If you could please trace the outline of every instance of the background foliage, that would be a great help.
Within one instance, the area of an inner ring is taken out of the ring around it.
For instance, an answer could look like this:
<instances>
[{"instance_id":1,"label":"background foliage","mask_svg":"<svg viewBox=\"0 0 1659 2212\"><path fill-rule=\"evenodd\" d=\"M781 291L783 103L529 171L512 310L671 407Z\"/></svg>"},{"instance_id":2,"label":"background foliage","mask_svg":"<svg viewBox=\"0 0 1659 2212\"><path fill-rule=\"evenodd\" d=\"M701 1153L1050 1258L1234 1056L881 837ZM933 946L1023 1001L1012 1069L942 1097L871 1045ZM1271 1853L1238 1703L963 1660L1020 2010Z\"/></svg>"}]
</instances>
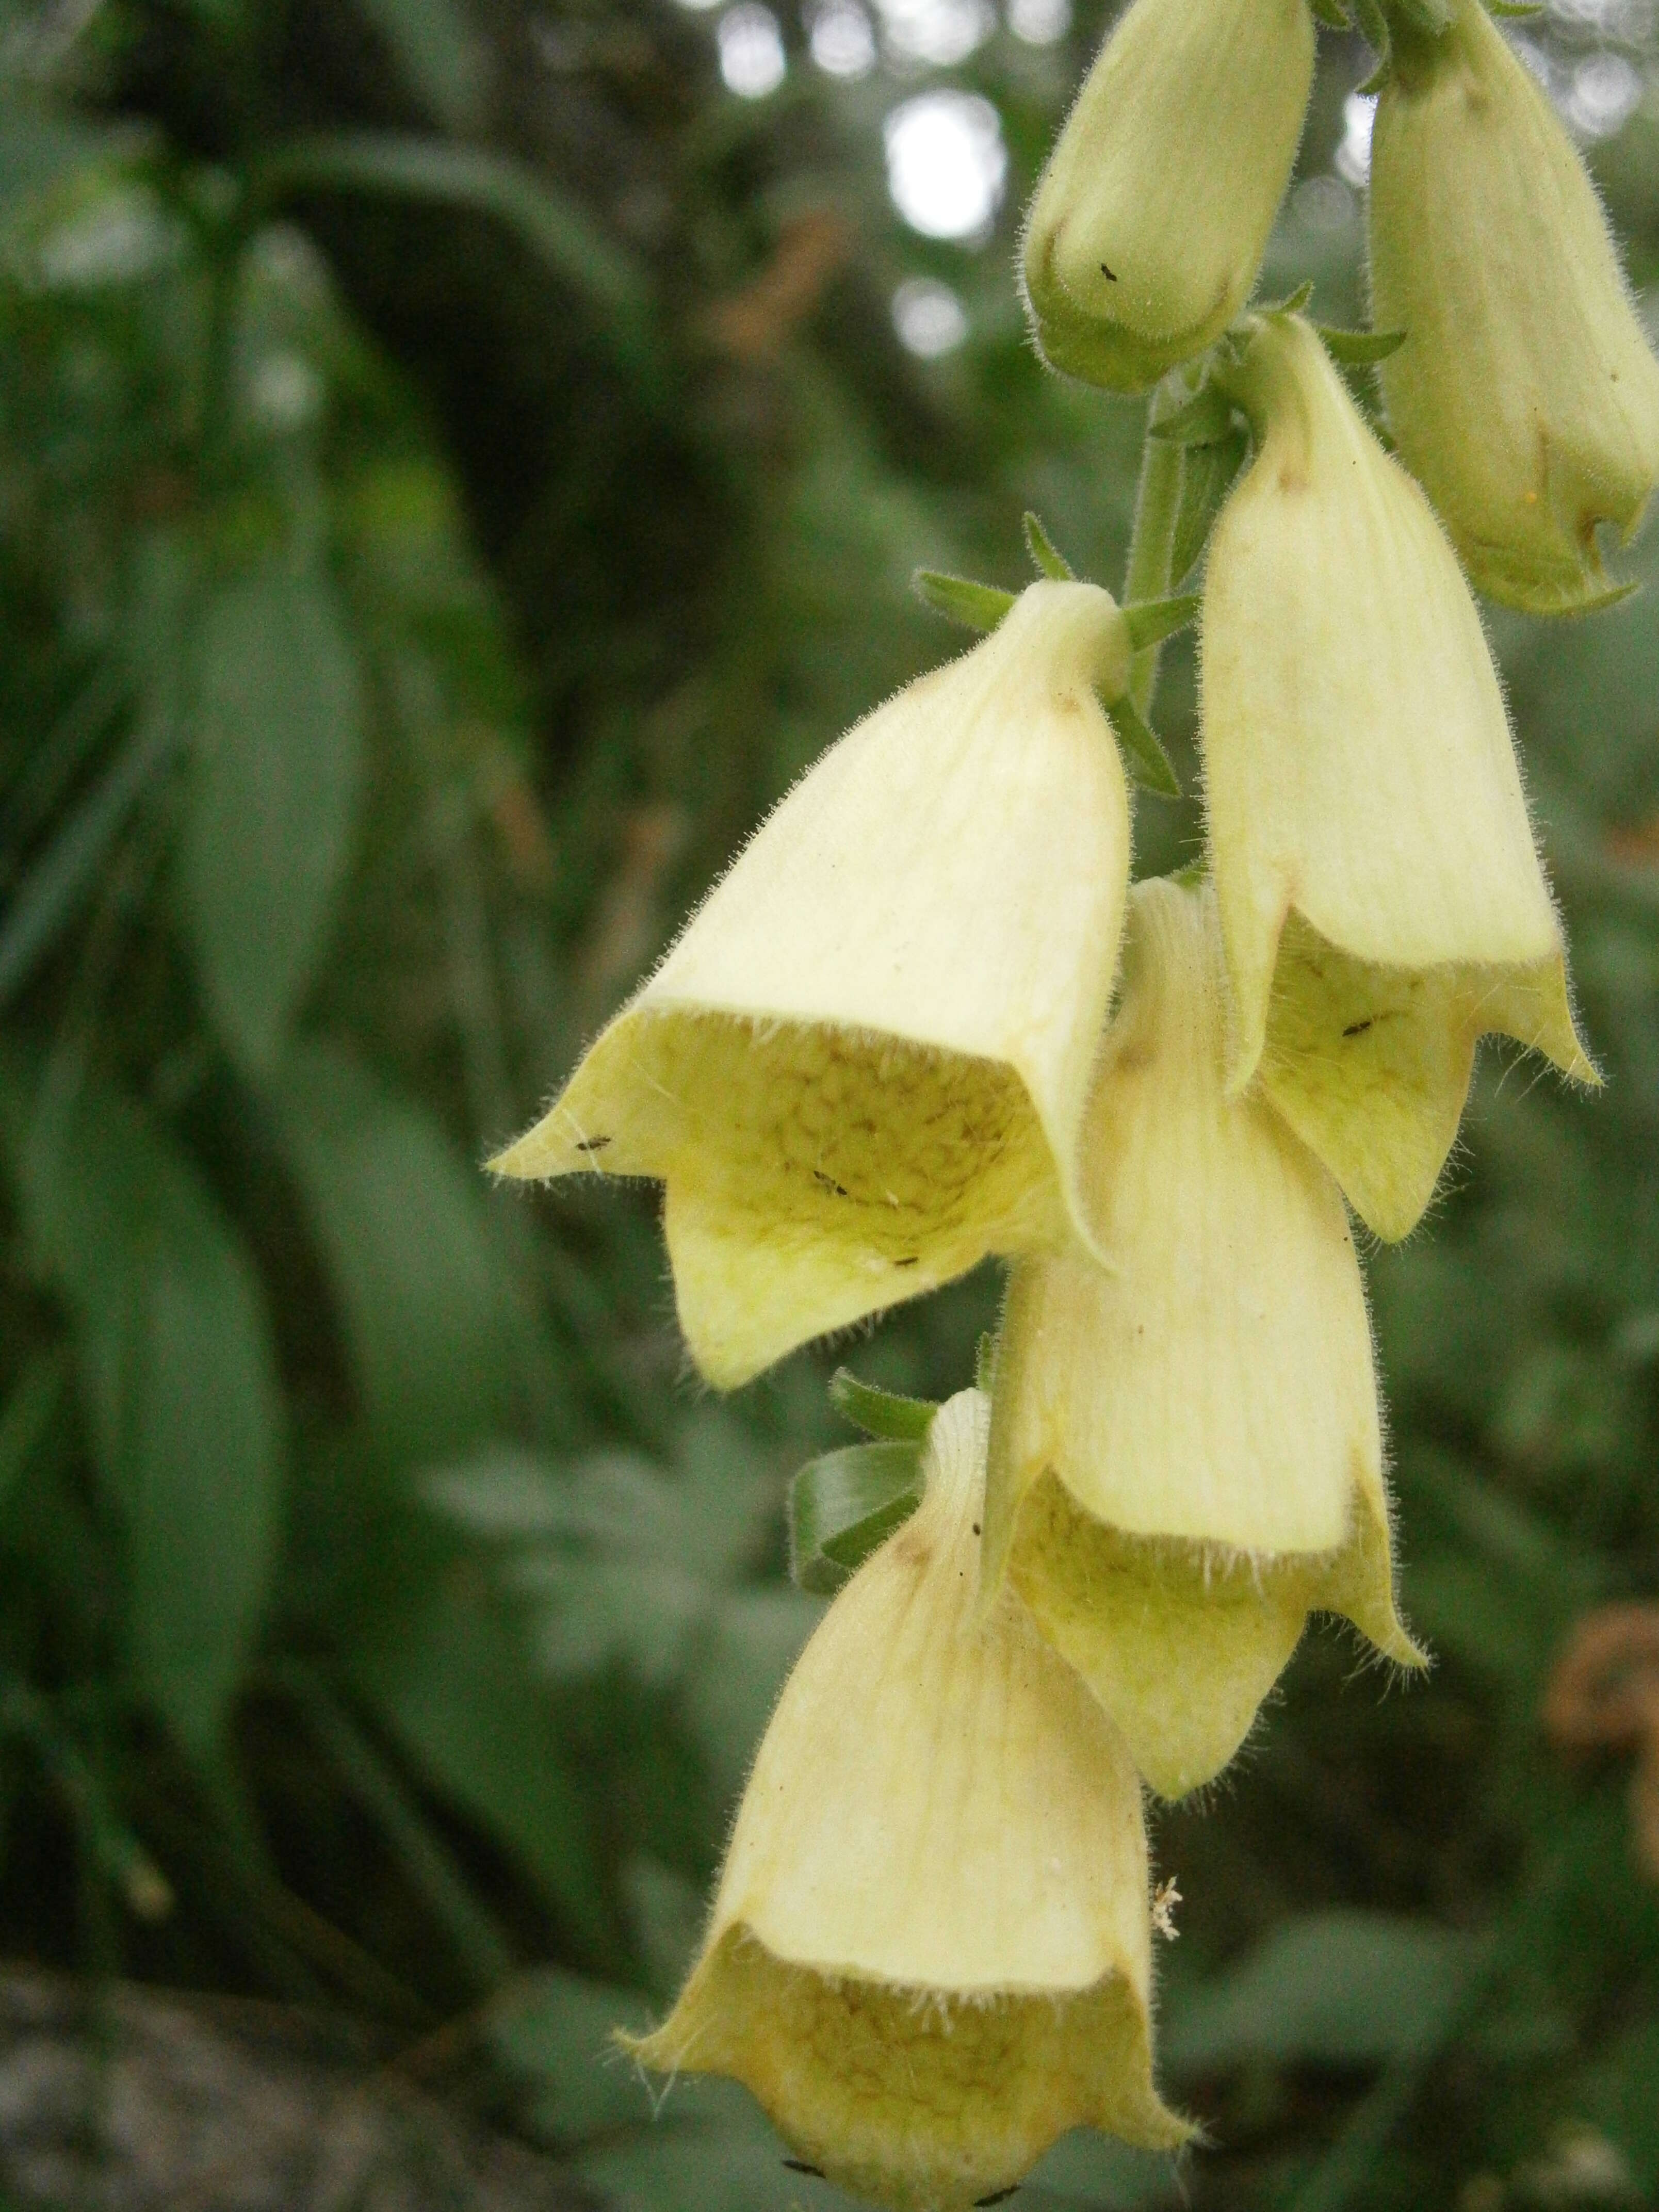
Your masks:
<instances>
[{"instance_id":1,"label":"background foliage","mask_svg":"<svg viewBox=\"0 0 1659 2212\"><path fill-rule=\"evenodd\" d=\"M1010 270L1017 212L1103 21L969 1L889 0L872 67L837 76L808 55L815 17L785 16L782 82L753 99L721 84L715 22L658 0L6 0L0 22L0 1790L4 1948L14 1956L339 2008L639 2212L827 2205L738 2094L682 2085L659 2119L604 2039L672 1991L768 1703L818 1608L783 1578L782 1486L837 1430L817 1352L720 1403L685 1382L649 1194L495 1194L477 1162L526 1119L758 812L842 726L954 642L907 592L918 562L1017 580L1021 510L1034 505L1082 572L1119 579L1140 411L1042 376L1025 346ZM1659 1893L1632 1862L1620 1768L1566 1770L1540 1735L1541 1692L1569 1625L1597 1601L1659 1594L1659 597L1578 626L1493 622L1607 1091L1591 1104L1489 1061L1451 1190L1426 1232L1370 1267L1405 1530L1407 1608L1441 1656L1428 1686L1395 1693L1328 1632L1310 1639L1243 1765L1208 1805L1158 1816L1154 1849L1186 1896L1162 2003L1166 2076L1215 2140L1185 2171L1073 2138L1028 2189L1033 2206L1517 2207L1659 2202ZM1525 35L1583 129L1641 284L1659 280L1659 118L1646 0L1560 0ZM995 103L1009 177L991 234L954 244L908 231L888 199L882 125L897 101L945 84ZM1359 316L1360 201L1333 170L1364 52L1329 39L1297 184L1273 243L1267 290L1312 276L1326 320ZM936 1396L962 1386L998 1293L989 1269L852 1347L869 1378ZM968 336L934 359L906 353L889 301L918 276L953 288ZM1194 809L1141 800L1142 869L1191 855ZM1159 716L1191 790L1191 660L1175 650Z\"/></svg>"}]
</instances>

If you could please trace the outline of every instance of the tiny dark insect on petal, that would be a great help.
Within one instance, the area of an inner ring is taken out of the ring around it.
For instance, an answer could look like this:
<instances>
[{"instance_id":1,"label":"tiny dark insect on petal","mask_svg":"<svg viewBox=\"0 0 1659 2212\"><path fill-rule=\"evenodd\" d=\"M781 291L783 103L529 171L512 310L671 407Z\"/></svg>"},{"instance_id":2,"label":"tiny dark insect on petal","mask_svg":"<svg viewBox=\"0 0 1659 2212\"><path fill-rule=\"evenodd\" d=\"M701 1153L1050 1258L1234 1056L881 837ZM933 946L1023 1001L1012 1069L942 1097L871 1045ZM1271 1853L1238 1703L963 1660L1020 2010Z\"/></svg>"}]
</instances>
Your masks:
<instances>
[{"instance_id":1,"label":"tiny dark insect on petal","mask_svg":"<svg viewBox=\"0 0 1659 2212\"><path fill-rule=\"evenodd\" d=\"M812 1173L814 1180L823 1188L842 1198L846 1198L849 1194L846 1188L821 1170L813 1170Z\"/></svg>"},{"instance_id":2,"label":"tiny dark insect on petal","mask_svg":"<svg viewBox=\"0 0 1659 2212\"><path fill-rule=\"evenodd\" d=\"M1115 283L1118 281L1115 272L1111 270L1109 265L1103 262L1100 265L1102 273L1108 280ZM982 2203L994 2203L1001 2200L995 2198L979 2200ZM1003 2192L1006 2195L1012 2192Z\"/></svg>"},{"instance_id":3,"label":"tiny dark insect on petal","mask_svg":"<svg viewBox=\"0 0 1659 2212\"><path fill-rule=\"evenodd\" d=\"M919 1255L911 1255L893 1261L892 1264L896 1268L908 1268L919 1265Z\"/></svg>"},{"instance_id":4,"label":"tiny dark insect on petal","mask_svg":"<svg viewBox=\"0 0 1659 2212\"><path fill-rule=\"evenodd\" d=\"M1342 1032L1343 1038L1350 1038L1361 1035L1374 1025L1375 1018L1366 1018L1345 1027Z\"/></svg>"},{"instance_id":5,"label":"tiny dark insect on petal","mask_svg":"<svg viewBox=\"0 0 1659 2212\"><path fill-rule=\"evenodd\" d=\"M781 2161L786 2169L817 2178L823 2178L823 2170L808 2162L791 2157L785 2157Z\"/></svg>"},{"instance_id":6,"label":"tiny dark insect on petal","mask_svg":"<svg viewBox=\"0 0 1659 2212\"><path fill-rule=\"evenodd\" d=\"M613 1140L610 1135L601 1135L578 1141L574 1149L584 1153L597 1152L611 1144Z\"/></svg>"},{"instance_id":7,"label":"tiny dark insect on petal","mask_svg":"<svg viewBox=\"0 0 1659 2212\"><path fill-rule=\"evenodd\" d=\"M975 2201L975 2208L984 2208L1001 2203L1017 2194L1020 2185L1015 2184Z\"/></svg>"}]
</instances>

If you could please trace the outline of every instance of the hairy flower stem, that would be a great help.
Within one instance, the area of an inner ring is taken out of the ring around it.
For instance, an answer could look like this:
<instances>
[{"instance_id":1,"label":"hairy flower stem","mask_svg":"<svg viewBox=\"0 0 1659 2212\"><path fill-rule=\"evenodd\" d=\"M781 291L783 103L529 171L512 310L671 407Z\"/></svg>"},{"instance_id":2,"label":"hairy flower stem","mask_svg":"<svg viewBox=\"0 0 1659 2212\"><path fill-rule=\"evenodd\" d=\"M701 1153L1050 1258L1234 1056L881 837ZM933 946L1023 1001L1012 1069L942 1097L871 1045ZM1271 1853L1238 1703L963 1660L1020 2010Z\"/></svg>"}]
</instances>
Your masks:
<instances>
[{"instance_id":1,"label":"hairy flower stem","mask_svg":"<svg viewBox=\"0 0 1659 2212\"><path fill-rule=\"evenodd\" d=\"M1167 597L1173 585L1170 568L1182 492L1182 451L1175 441L1152 437L1151 427L1173 412L1189 397L1178 375L1167 378L1154 392L1148 407L1147 425L1137 487L1123 599L1126 605ZM1149 716L1157 686L1162 647L1161 642L1142 649L1131 663L1130 696L1141 716Z\"/></svg>"}]
</instances>

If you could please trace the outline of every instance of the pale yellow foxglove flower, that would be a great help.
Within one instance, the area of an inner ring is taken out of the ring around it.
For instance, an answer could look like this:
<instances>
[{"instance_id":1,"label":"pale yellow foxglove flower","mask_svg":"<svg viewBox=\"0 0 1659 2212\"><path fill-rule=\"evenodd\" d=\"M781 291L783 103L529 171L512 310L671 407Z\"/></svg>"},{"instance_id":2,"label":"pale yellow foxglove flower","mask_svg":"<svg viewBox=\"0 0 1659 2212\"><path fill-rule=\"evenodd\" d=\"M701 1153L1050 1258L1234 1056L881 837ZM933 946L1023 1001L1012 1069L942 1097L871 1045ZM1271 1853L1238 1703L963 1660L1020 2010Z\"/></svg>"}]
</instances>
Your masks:
<instances>
[{"instance_id":1,"label":"pale yellow foxglove flower","mask_svg":"<svg viewBox=\"0 0 1659 2212\"><path fill-rule=\"evenodd\" d=\"M1085 1192L1105 1267L1082 1254L1018 1262L1011 1279L995 1376L984 1562L987 1595L1011 1579L1048 1638L1093 1688L1154 1790L1176 1798L1214 1777L1237 1750L1313 1610L1344 1613L1391 1660L1423 1663L1397 1615L1371 1344L1360 1273L1340 1194L1330 1176L1257 1094L1224 1094L1225 982L1214 891L1156 879L1132 895L1122 1004L1108 1035L1085 1126Z\"/></svg>"},{"instance_id":2,"label":"pale yellow foxglove flower","mask_svg":"<svg viewBox=\"0 0 1659 2212\"><path fill-rule=\"evenodd\" d=\"M1136 0L1111 32L1080 92L1036 190L1024 237L1023 277L1038 344L1054 367L1113 390L1139 391L1216 339L1247 302L1294 161L1311 86L1316 38L1307 0Z\"/></svg>"},{"instance_id":3,"label":"pale yellow foxglove flower","mask_svg":"<svg viewBox=\"0 0 1659 2212\"><path fill-rule=\"evenodd\" d=\"M1315 331L1299 319L1279 313L1257 320L1225 386L1251 416L1258 450L1218 520L1209 553L1201 634L1203 745L1212 860L1234 1004L1229 1083L1237 1091L1255 1076L1293 1128L1327 1164L1365 1222L1383 1238L1402 1237L1421 1217L1455 1137L1480 1036L1499 1031L1539 1050L1575 1080L1597 1080L1574 1029L1560 926L1538 860L1499 685L1468 587L1425 496L1370 433Z\"/></svg>"},{"instance_id":4,"label":"pale yellow foxglove flower","mask_svg":"<svg viewBox=\"0 0 1659 2212\"><path fill-rule=\"evenodd\" d=\"M1659 477L1659 366L1641 329L1592 181L1544 91L1478 0L1454 0L1451 29L1437 40L1402 32L1375 118L1369 191L1374 320L1408 335L1381 371L1389 416L1402 456L1427 488L1475 582L1496 599L1536 611L1569 611L1594 602L1608 590L1595 537L1600 523L1632 533Z\"/></svg>"},{"instance_id":5,"label":"pale yellow foxglove flower","mask_svg":"<svg viewBox=\"0 0 1659 2212\"><path fill-rule=\"evenodd\" d=\"M1130 659L1123 619L1109 594L1085 583L1042 581L1030 586L989 637L878 708L818 761L757 832L645 986L596 1041L548 1115L492 1164L502 1174L546 1178L586 1170L665 1180L665 1223L682 1328L698 1367L720 1388L741 1383L800 1343L945 1282L986 1255L1060 1244L1078 1226L1075 1151L1091 1066L1115 977L1129 866L1129 811L1124 769L1093 684L1121 694Z\"/></svg>"},{"instance_id":6,"label":"pale yellow foxglove flower","mask_svg":"<svg viewBox=\"0 0 1659 2212\"><path fill-rule=\"evenodd\" d=\"M1189 2132L1158 2100L1150 2071L1148 1869L1139 1786L1121 1741L1076 1675L1037 1634L1019 1601L1007 1594L981 1624L975 1619L988 1406L979 1391L964 1391L939 1411L925 1450L922 1504L834 1600L782 1693L746 1786L702 1951L667 2021L633 2050L652 2069L726 2074L748 2086L798 2155L853 2194L908 2212L951 2212L1018 2182L1052 2141L1073 2126L1095 2125L1149 2148L1177 2145Z\"/></svg>"}]
</instances>

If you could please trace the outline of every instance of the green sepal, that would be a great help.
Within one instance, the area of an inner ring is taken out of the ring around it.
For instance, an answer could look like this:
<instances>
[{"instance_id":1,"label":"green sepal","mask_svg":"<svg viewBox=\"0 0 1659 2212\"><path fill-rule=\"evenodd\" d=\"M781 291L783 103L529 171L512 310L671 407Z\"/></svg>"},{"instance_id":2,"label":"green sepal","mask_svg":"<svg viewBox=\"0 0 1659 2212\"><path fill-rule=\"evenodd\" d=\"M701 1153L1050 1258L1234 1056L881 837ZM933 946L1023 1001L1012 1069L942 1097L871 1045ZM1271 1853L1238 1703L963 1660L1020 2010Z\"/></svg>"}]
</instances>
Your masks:
<instances>
[{"instance_id":1,"label":"green sepal","mask_svg":"<svg viewBox=\"0 0 1659 2212\"><path fill-rule=\"evenodd\" d=\"M1604 612L1638 593L1644 588L1641 580L1637 580L1614 585L1553 606L1541 605L1529 607L1528 611L1555 617L1575 617Z\"/></svg>"},{"instance_id":2,"label":"green sepal","mask_svg":"<svg viewBox=\"0 0 1659 2212\"><path fill-rule=\"evenodd\" d=\"M1386 65L1391 52L1391 40L1387 20L1379 0L1352 0L1355 22L1361 34L1379 57L1379 61Z\"/></svg>"},{"instance_id":3,"label":"green sepal","mask_svg":"<svg viewBox=\"0 0 1659 2212\"><path fill-rule=\"evenodd\" d=\"M1373 366L1393 356L1406 342L1408 333L1403 330L1370 331L1316 325L1316 331L1334 361L1346 367Z\"/></svg>"},{"instance_id":4,"label":"green sepal","mask_svg":"<svg viewBox=\"0 0 1659 2212\"><path fill-rule=\"evenodd\" d=\"M1202 603L1199 594L1187 594L1139 602L1125 606L1121 611L1132 650L1137 653L1152 647L1194 621Z\"/></svg>"},{"instance_id":5,"label":"green sepal","mask_svg":"<svg viewBox=\"0 0 1659 2212\"><path fill-rule=\"evenodd\" d=\"M915 1510L921 1497L920 1442L890 1440L850 1446L825 1455L802 1466L790 1484L787 1507L790 1577L799 1589L817 1595L833 1595Z\"/></svg>"},{"instance_id":6,"label":"green sepal","mask_svg":"<svg viewBox=\"0 0 1659 2212\"><path fill-rule=\"evenodd\" d=\"M982 633L993 630L1013 605L1016 594L973 580L919 568L913 576L913 589L930 608L960 625Z\"/></svg>"},{"instance_id":7,"label":"green sepal","mask_svg":"<svg viewBox=\"0 0 1659 2212\"><path fill-rule=\"evenodd\" d=\"M1340 3L1340 0L1310 0L1311 11L1317 21L1334 30L1346 31L1351 27L1351 19L1346 10Z\"/></svg>"},{"instance_id":8,"label":"green sepal","mask_svg":"<svg viewBox=\"0 0 1659 2212\"><path fill-rule=\"evenodd\" d=\"M1544 0L1484 0L1489 13L1496 18L1503 20L1531 20L1542 15L1547 11Z\"/></svg>"},{"instance_id":9,"label":"green sepal","mask_svg":"<svg viewBox=\"0 0 1659 2212\"><path fill-rule=\"evenodd\" d=\"M938 1407L936 1402L888 1392L865 1382L843 1367L831 1376L827 1391L832 1407L845 1419L872 1437L890 1441L919 1442L925 1438Z\"/></svg>"},{"instance_id":10,"label":"green sepal","mask_svg":"<svg viewBox=\"0 0 1659 2212\"><path fill-rule=\"evenodd\" d=\"M1056 547L1039 517L1032 511L1027 510L1023 519L1026 544L1035 565L1044 578L1055 581L1075 580L1074 571Z\"/></svg>"},{"instance_id":11,"label":"green sepal","mask_svg":"<svg viewBox=\"0 0 1659 2212\"><path fill-rule=\"evenodd\" d=\"M1438 40L1449 27L1453 17L1450 0L1390 0L1390 3L1408 25L1425 37Z\"/></svg>"},{"instance_id":12,"label":"green sepal","mask_svg":"<svg viewBox=\"0 0 1659 2212\"><path fill-rule=\"evenodd\" d=\"M1171 542L1170 580L1178 584L1189 574L1201 555L1212 525L1249 452L1249 435L1243 428L1235 428L1226 439L1208 445L1188 447L1183 453L1181 495Z\"/></svg>"},{"instance_id":13,"label":"green sepal","mask_svg":"<svg viewBox=\"0 0 1659 2212\"><path fill-rule=\"evenodd\" d=\"M1181 786L1163 745L1127 693L1107 703L1106 709L1126 756L1126 767L1136 781L1148 790L1164 798L1179 799L1182 795Z\"/></svg>"},{"instance_id":14,"label":"green sepal","mask_svg":"<svg viewBox=\"0 0 1659 2212\"><path fill-rule=\"evenodd\" d=\"M1393 58L1391 50L1382 55L1374 70L1355 89L1361 97L1378 97L1391 80L1394 73Z\"/></svg>"},{"instance_id":15,"label":"green sepal","mask_svg":"<svg viewBox=\"0 0 1659 2212\"><path fill-rule=\"evenodd\" d=\"M1233 428L1234 405L1214 384L1206 384L1188 401L1165 417L1149 424L1147 434L1152 438L1186 446L1200 446L1224 440Z\"/></svg>"},{"instance_id":16,"label":"green sepal","mask_svg":"<svg viewBox=\"0 0 1659 2212\"><path fill-rule=\"evenodd\" d=\"M1289 316L1299 313L1311 298L1314 288L1313 279L1305 280L1282 300L1261 304L1254 312L1261 316Z\"/></svg>"}]
</instances>

